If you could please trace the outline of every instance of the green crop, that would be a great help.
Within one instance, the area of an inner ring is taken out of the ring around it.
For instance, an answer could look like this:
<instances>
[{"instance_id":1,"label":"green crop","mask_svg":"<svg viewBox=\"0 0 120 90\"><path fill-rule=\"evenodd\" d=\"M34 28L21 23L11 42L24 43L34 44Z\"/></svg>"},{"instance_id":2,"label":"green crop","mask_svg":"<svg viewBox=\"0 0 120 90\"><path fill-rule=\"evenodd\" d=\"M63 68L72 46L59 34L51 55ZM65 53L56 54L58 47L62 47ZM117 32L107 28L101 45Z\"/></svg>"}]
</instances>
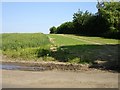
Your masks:
<instances>
[{"instance_id":1,"label":"green crop","mask_svg":"<svg viewBox=\"0 0 120 90\"><path fill-rule=\"evenodd\" d=\"M0 48L3 52L3 54L11 57L18 58L16 57L29 58L34 58L42 55L39 55L41 54L43 55L44 54L40 51L42 50L46 50L46 49L48 50L51 43L50 43L49 39L45 34L39 33L10 33L12 34L8 33L10 34L4 33L6 34L2 34L2 46Z\"/></svg>"},{"instance_id":2,"label":"green crop","mask_svg":"<svg viewBox=\"0 0 120 90\"><path fill-rule=\"evenodd\" d=\"M40 33L36 33L32 34L28 33L30 34L26 33L20 33L22 34L18 33L20 34L14 33L10 34L2 34L2 47L0 47L0 49L4 50L2 51L11 50L15 50L27 48L39 47L45 45L50 44L49 38L45 35Z\"/></svg>"}]
</instances>

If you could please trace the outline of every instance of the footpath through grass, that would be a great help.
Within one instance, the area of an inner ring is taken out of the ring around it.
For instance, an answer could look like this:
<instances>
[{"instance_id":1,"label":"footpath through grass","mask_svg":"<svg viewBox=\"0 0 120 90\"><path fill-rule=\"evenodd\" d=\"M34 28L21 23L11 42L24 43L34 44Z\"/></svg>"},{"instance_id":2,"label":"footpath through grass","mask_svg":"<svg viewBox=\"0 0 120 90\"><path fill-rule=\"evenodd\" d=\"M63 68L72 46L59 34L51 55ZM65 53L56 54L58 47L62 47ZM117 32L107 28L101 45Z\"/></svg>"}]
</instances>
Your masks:
<instances>
[{"instance_id":1,"label":"footpath through grass","mask_svg":"<svg viewBox=\"0 0 120 90\"><path fill-rule=\"evenodd\" d=\"M108 39L100 37L94 37L82 36L78 36L66 34L52 34L48 35L48 36L53 39L54 43L54 44L59 45L75 45L80 44L78 45L82 44L80 45L85 44L94 44L100 45L104 44L102 45L107 44L118 44L118 43L120 40L114 39Z\"/></svg>"},{"instance_id":2,"label":"footpath through grass","mask_svg":"<svg viewBox=\"0 0 120 90\"><path fill-rule=\"evenodd\" d=\"M62 35L58 34L49 34L48 36L53 44L59 46L72 45L77 45L90 44L88 43L83 41L79 41L79 40L73 38L73 35L69 37L66 37L69 35L65 35L61 34Z\"/></svg>"},{"instance_id":3,"label":"footpath through grass","mask_svg":"<svg viewBox=\"0 0 120 90\"><path fill-rule=\"evenodd\" d=\"M69 35L65 35L63 36L70 37L71 37L78 40L86 42L89 44L101 44L99 45L106 44L118 44L118 43L120 40L114 39L110 39L99 37L92 37L88 36L90 37L86 36L81 36Z\"/></svg>"},{"instance_id":4,"label":"footpath through grass","mask_svg":"<svg viewBox=\"0 0 120 90\"><path fill-rule=\"evenodd\" d=\"M119 63L118 58L118 52L119 54L118 49L119 46L118 41L120 40L112 39L107 39L99 37L94 37L78 36L71 35L55 34L52 34L48 35L55 47L57 47L57 50L54 52L53 52L51 56L55 58L56 60L61 61L75 63L87 63L96 64L94 63L98 64L103 65L104 68L112 67L116 67L117 68L119 66L118 61ZM100 67L102 67L101 65Z\"/></svg>"},{"instance_id":5,"label":"footpath through grass","mask_svg":"<svg viewBox=\"0 0 120 90\"><path fill-rule=\"evenodd\" d=\"M103 66L117 67L119 66L118 63L118 49L119 43L118 45L118 40L114 39L108 39L97 37L92 37L78 36L72 35L54 34L49 34L47 35L39 33L34 33L30 34L26 33L21 34L19 33L13 33L11 34L2 34L2 45L0 48L2 50L3 54L9 57L16 58L22 58L30 60L30 59L45 60L51 61L51 60L63 62L76 63L87 63L91 64L98 63L103 64Z\"/></svg>"}]
</instances>

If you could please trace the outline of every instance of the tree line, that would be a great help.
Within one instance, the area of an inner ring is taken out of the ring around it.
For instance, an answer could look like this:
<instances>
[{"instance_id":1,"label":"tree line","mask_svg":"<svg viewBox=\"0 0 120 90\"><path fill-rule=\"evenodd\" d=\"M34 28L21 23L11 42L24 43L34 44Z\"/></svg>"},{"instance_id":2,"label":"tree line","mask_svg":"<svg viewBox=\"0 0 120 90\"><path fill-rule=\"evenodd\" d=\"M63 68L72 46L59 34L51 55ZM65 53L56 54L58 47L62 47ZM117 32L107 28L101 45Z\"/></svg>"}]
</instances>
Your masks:
<instances>
[{"instance_id":1,"label":"tree line","mask_svg":"<svg viewBox=\"0 0 120 90\"><path fill-rule=\"evenodd\" d=\"M54 26L49 29L50 30L50 34L73 34L80 35L95 36L99 36L111 38L118 38L116 39L120 38L119 31L120 33L120 2L115 2L111 1L107 2L101 1L103 2L98 2L96 6L98 10L97 13L93 14L87 11L84 12L79 9L78 12L74 13L73 16L73 20L70 22L66 22L61 24L60 26L56 27Z\"/></svg>"}]
</instances>

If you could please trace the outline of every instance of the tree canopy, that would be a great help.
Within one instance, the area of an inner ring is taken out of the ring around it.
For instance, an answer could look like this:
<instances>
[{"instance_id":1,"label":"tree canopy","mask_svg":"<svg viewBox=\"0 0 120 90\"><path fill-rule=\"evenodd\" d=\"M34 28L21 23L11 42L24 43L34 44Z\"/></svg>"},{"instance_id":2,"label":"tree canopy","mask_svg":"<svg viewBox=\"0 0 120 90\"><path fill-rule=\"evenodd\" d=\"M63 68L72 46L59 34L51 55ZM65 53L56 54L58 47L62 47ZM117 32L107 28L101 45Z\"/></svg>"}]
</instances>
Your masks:
<instances>
[{"instance_id":1,"label":"tree canopy","mask_svg":"<svg viewBox=\"0 0 120 90\"><path fill-rule=\"evenodd\" d=\"M99 36L113 38L120 38L119 34L120 30L120 2L108 1L105 2L103 1L99 2L98 2L96 6L98 10L99 11L94 14L93 14L87 11L84 12L79 9L78 12L77 12L73 14L73 18L72 22L66 22L62 24L56 28L54 27L50 28L50 33L63 34L73 34L86 35Z\"/></svg>"},{"instance_id":2,"label":"tree canopy","mask_svg":"<svg viewBox=\"0 0 120 90\"><path fill-rule=\"evenodd\" d=\"M48 30L50 30L50 34L55 33L56 33L57 30L55 26L52 27Z\"/></svg>"}]
</instances>

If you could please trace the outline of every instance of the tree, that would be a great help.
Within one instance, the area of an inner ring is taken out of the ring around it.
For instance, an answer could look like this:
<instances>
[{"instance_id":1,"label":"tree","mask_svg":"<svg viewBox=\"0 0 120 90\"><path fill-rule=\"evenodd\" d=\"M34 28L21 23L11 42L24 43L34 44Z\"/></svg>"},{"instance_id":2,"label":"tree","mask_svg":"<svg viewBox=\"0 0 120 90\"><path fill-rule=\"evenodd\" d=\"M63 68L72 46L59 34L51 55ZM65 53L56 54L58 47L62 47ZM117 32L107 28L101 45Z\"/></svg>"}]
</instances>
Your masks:
<instances>
[{"instance_id":1,"label":"tree","mask_svg":"<svg viewBox=\"0 0 120 90\"><path fill-rule=\"evenodd\" d=\"M110 36L114 35L114 36L118 35L118 34L120 31L120 2L115 2L112 0L108 2L101 1L103 2L98 2L97 6L98 10L98 15L105 19L107 22L109 26L109 29L107 33L105 34L108 35L112 35Z\"/></svg>"},{"instance_id":2,"label":"tree","mask_svg":"<svg viewBox=\"0 0 120 90\"><path fill-rule=\"evenodd\" d=\"M74 34L75 30L74 32L74 27L73 22L66 22L62 24L58 27L57 28L57 33L60 34Z\"/></svg>"},{"instance_id":3,"label":"tree","mask_svg":"<svg viewBox=\"0 0 120 90\"><path fill-rule=\"evenodd\" d=\"M97 15L92 15L94 16L91 16L88 20L85 25L85 29L84 32L85 30L85 35L99 36L100 36L104 35L102 34L108 31L109 26L107 24L106 20L103 18Z\"/></svg>"},{"instance_id":4,"label":"tree","mask_svg":"<svg viewBox=\"0 0 120 90\"><path fill-rule=\"evenodd\" d=\"M75 27L76 30L76 34L80 34L84 33L84 26L88 19L89 18L93 15L87 11L83 12L79 10L78 11L77 13L74 13L73 18L73 23Z\"/></svg>"},{"instance_id":5,"label":"tree","mask_svg":"<svg viewBox=\"0 0 120 90\"><path fill-rule=\"evenodd\" d=\"M95 14L91 14L91 13L87 11L83 12L79 9L78 12L74 13L73 16L73 21L71 22L66 22L57 27L57 29L53 27L51 28L50 29L50 33L68 34L73 34L84 35L101 36L113 38L120 38L119 31L120 33L120 2L115 2L112 0L108 1L102 0L104 1L98 2L97 6L98 12Z\"/></svg>"},{"instance_id":6,"label":"tree","mask_svg":"<svg viewBox=\"0 0 120 90\"><path fill-rule=\"evenodd\" d=\"M50 34L55 33L56 33L56 29L57 30L55 26L52 27L48 30L50 30Z\"/></svg>"}]
</instances>

